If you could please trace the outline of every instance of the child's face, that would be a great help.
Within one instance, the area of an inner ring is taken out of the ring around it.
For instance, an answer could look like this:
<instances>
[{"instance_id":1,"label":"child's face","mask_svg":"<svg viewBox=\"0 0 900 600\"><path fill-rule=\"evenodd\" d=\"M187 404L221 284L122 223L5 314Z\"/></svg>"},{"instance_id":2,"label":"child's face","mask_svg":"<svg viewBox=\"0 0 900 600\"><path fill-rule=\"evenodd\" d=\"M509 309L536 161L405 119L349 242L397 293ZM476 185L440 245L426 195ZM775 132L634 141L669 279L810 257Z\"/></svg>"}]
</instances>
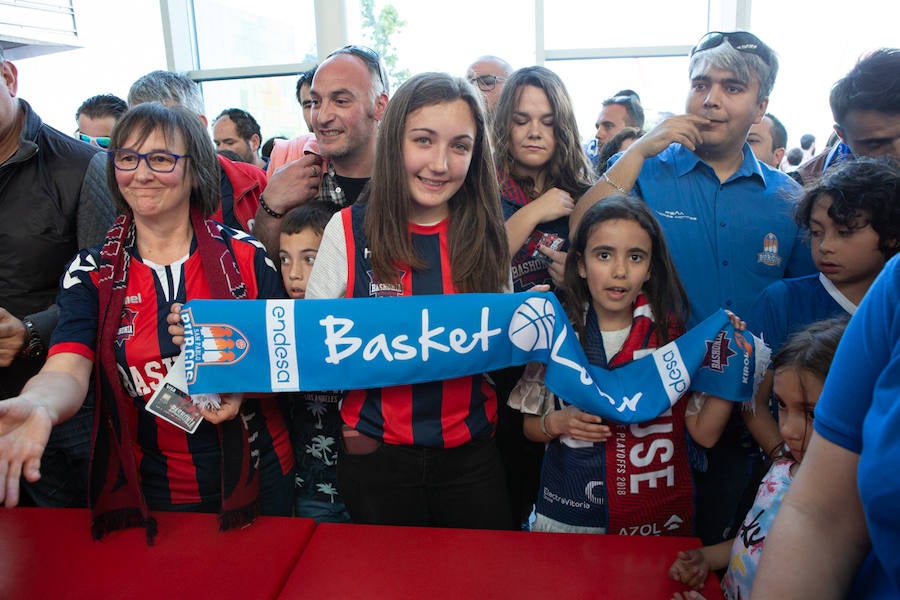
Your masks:
<instances>
[{"instance_id":1,"label":"child's face","mask_svg":"<svg viewBox=\"0 0 900 600\"><path fill-rule=\"evenodd\" d=\"M509 149L515 164L516 174L521 176L526 175L536 179L538 175L550 161L555 150L554 114L546 93L536 86L527 85L522 87L514 110L510 132Z\"/></svg>"},{"instance_id":2,"label":"child's face","mask_svg":"<svg viewBox=\"0 0 900 600\"><path fill-rule=\"evenodd\" d=\"M794 368L781 368L774 373L773 391L778 407L780 432L794 460L801 462L813 431L813 413L823 386L823 381L815 375L807 371Z\"/></svg>"},{"instance_id":3,"label":"child's face","mask_svg":"<svg viewBox=\"0 0 900 600\"><path fill-rule=\"evenodd\" d=\"M865 226L852 228L834 222L827 213L833 202L831 195L822 194L815 200L810 215L810 233L812 257L818 269L839 288L859 283L870 284L881 270L885 263L884 255L879 249L879 236L867 221L859 220Z\"/></svg>"},{"instance_id":4,"label":"child's face","mask_svg":"<svg viewBox=\"0 0 900 600\"><path fill-rule=\"evenodd\" d=\"M583 257L578 262L578 274L586 280L602 330L616 330L625 328L632 323L632 304L650 277L652 243L649 235L635 220L613 219L595 225L587 240Z\"/></svg>"},{"instance_id":5,"label":"child's face","mask_svg":"<svg viewBox=\"0 0 900 600\"><path fill-rule=\"evenodd\" d=\"M321 240L321 235L311 228L306 228L295 234L281 234L279 256L282 279L286 290L291 299L304 299L309 277Z\"/></svg>"},{"instance_id":6,"label":"child's face","mask_svg":"<svg viewBox=\"0 0 900 600\"><path fill-rule=\"evenodd\" d=\"M476 125L468 104L460 99L421 107L409 114L406 120L403 138L403 155L408 188L413 201L410 213L410 220L419 224L433 224L445 218L449 213L448 202L464 183L471 162L476 136Z\"/></svg>"}]
</instances>

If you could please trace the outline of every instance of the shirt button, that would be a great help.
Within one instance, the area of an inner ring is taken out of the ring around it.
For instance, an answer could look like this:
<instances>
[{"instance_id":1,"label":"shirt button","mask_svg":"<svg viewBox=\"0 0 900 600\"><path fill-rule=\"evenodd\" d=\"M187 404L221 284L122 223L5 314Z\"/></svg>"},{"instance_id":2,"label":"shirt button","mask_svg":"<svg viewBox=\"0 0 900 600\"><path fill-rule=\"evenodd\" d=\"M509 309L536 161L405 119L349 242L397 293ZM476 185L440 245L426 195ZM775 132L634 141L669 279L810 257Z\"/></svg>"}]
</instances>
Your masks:
<instances>
[{"instance_id":1,"label":"shirt button","mask_svg":"<svg viewBox=\"0 0 900 600\"><path fill-rule=\"evenodd\" d=\"M732 301L730 300L726 300L725 304L730 307L731 305L732 307Z\"/></svg>"},{"instance_id":2,"label":"shirt button","mask_svg":"<svg viewBox=\"0 0 900 600\"><path fill-rule=\"evenodd\" d=\"M725 222L721 222L720 225L720 227L724 228L726 227L726 223Z\"/></svg>"},{"instance_id":3,"label":"shirt button","mask_svg":"<svg viewBox=\"0 0 900 600\"><path fill-rule=\"evenodd\" d=\"M340 187L336 187L335 190L335 192L339 194L342 193L342 188Z\"/></svg>"},{"instance_id":4,"label":"shirt button","mask_svg":"<svg viewBox=\"0 0 900 600\"><path fill-rule=\"evenodd\" d=\"M723 260L722 263L723 266L727 266L729 265L729 261L727 260Z\"/></svg>"}]
</instances>

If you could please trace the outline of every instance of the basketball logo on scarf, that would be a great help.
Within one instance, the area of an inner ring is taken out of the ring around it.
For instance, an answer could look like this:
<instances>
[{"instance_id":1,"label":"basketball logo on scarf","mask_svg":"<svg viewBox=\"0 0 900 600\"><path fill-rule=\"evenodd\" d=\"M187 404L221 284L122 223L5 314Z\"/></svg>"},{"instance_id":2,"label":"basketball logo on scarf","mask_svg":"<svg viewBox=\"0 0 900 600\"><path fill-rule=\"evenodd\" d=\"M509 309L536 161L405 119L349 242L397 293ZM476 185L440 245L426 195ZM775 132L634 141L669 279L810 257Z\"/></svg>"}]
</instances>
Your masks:
<instances>
[{"instance_id":1,"label":"basketball logo on scarf","mask_svg":"<svg viewBox=\"0 0 900 600\"><path fill-rule=\"evenodd\" d=\"M509 324L508 335L513 344L520 349L528 352L550 348L553 338L556 315L553 305L547 298L539 297L532 297L523 302L514 312Z\"/></svg>"},{"instance_id":2,"label":"basketball logo on scarf","mask_svg":"<svg viewBox=\"0 0 900 600\"><path fill-rule=\"evenodd\" d=\"M719 373L723 373L728 364L729 358L737 354L730 346L729 339L724 331L720 331L713 340L706 340L706 354L703 360L702 366L710 369Z\"/></svg>"},{"instance_id":3,"label":"basketball logo on scarf","mask_svg":"<svg viewBox=\"0 0 900 600\"><path fill-rule=\"evenodd\" d=\"M221 365L233 364L241 360L249 350L249 344L246 336L234 327L226 324L202 324L194 322L191 309L187 308L181 312L181 318L185 329L184 334L184 350L186 379L189 384L196 380L197 370L200 366L216 364Z\"/></svg>"}]
</instances>

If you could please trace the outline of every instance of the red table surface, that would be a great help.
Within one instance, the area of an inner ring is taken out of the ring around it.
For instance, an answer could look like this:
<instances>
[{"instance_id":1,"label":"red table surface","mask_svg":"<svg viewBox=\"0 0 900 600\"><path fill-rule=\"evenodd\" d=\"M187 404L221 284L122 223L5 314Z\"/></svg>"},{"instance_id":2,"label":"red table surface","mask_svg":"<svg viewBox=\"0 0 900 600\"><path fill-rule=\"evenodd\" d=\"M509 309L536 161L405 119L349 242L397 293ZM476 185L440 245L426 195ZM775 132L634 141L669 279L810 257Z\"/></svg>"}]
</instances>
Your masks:
<instances>
[{"instance_id":1,"label":"red table surface","mask_svg":"<svg viewBox=\"0 0 900 600\"><path fill-rule=\"evenodd\" d=\"M426 598L430 600L469 598L543 598L670 599L673 593L687 588L667 578L667 571L679 550L700 546L699 539L693 538L531 533L408 527L326 524L318 525L283 590L281 598L391 598ZM711 575L703 592L707 599L722 599L716 577Z\"/></svg>"},{"instance_id":2,"label":"red table surface","mask_svg":"<svg viewBox=\"0 0 900 600\"><path fill-rule=\"evenodd\" d=\"M215 514L153 513L159 524L154 546L147 546L144 529L129 529L110 533L97 542L91 538L89 512L83 509L0 508L0 598L92 598L273 598L277 596L315 527L315 523L308 519L261 517L247 528L219 532Z\"/></svg>"}]
</instances>

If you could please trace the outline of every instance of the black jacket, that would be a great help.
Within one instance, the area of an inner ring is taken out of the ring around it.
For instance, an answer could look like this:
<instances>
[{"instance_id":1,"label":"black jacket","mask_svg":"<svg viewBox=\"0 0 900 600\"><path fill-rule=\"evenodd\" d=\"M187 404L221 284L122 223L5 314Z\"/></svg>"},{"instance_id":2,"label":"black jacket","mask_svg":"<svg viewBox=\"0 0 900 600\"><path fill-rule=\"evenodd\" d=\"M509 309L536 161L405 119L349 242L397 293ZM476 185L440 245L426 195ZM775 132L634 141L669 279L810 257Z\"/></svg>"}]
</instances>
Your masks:
<instances>
[{"instance_id":1,"label":"black jacket","mask_svg":"<svg viewBox=\"0 0 900 600\"><path fill-rule=\"evenodd\" d=\"M105 156L96 148L60 132L45 124L26 102L20 99L19 104L25 115L18 150L0 166L0 305L17 318L43 311L53 304L64 268L80 248L99 244L115 216L105 177ZM37 371L42 362L17 359L12 366L0 369L0 398L17 394L22 384ZM56 319L38 319L43 340L48 343Z\"/></svg>"}]
</instances>

